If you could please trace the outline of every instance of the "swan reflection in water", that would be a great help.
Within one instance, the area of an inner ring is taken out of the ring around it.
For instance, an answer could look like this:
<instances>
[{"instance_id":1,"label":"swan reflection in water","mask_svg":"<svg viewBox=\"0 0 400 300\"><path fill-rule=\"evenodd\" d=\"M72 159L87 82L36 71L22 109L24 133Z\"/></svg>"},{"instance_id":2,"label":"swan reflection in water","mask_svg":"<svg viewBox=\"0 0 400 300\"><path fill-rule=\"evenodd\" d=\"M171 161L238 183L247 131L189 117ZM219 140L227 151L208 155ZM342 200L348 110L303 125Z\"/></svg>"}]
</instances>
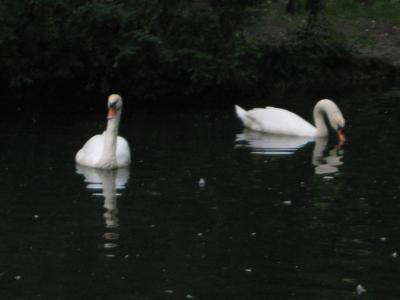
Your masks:
<instances>
[{"instance_id":1,"label":"swan reflection in water","mask_svg":"<svg viewBox=\"0 0 400 300\"><path fill-rule=\"evenodd\" d=\"M332 174L339 171L339 166L343 164L341 160L343 157L343 151L339 145L327 150L328 139L323 137L319 138L297 136L275 135L245 129L242 133L236 135L235 144L235 148L239 148L243 147L251 149L251 153L260 155L273 156L282 156L294 154L298 149L302 148L309 143L313 142L315 143L312 155L312 163L315 167L314 170L315 174Z\"/></svg>"},{"instance_id":2,"label":"swan reflection in water","mask_svg":"<svg viewBox=\"0 0 400 300\"><path fill-rule=\"evenodd\" d=\"M83 175L86 184L86 188L91 192L93 196L104 197L103 207L106 209L103 215L105 224L105 233L103 234L104 242L104 248L111 251L107 253L107 257L115 257L111 250L117 248L118 246L117 242L119 238L118 227L119 229L119 224L117 202L117 197L122 195L122 193L129 179L130 172L129 168L122 168L110 170L93 168L76 165L76 173Z\"/></svg>"}]
</instances>

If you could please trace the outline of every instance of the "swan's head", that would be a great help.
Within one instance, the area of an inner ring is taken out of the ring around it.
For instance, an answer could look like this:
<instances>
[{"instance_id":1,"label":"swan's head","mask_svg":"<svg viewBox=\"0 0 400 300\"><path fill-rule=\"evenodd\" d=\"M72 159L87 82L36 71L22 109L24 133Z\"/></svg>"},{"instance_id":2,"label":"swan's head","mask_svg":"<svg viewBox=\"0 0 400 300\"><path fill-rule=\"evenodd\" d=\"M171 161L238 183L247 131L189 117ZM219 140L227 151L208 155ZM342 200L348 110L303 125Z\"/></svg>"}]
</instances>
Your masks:
<instances>
[{"instance_id":1,"label":"swan's head","mask_svg":"<svg viewBox=\"0 0 400 300\"><path fill-rule=\"evenodd\" d=\"M111 94L108 98L107 107L108 105L108 112L107 117L108 119L112 119L117 116L117 114L121 111L122 107L122 99L120 95L116 94Z\"/></svg>"},{"instance_id":2,"label":"swan's head","mask_svg":"<svg viewBox=\"0 0 400 300\"><path fill-rule=\"evenodd\" d=\"M337 132L340 144L344 143L346 139L344 134L345 120L342 113L337 105L332 101L328 99L324 99L319 101L319 105L320 103L324 109L325 112L331 127Z\"/></svg>"}]
</instances>

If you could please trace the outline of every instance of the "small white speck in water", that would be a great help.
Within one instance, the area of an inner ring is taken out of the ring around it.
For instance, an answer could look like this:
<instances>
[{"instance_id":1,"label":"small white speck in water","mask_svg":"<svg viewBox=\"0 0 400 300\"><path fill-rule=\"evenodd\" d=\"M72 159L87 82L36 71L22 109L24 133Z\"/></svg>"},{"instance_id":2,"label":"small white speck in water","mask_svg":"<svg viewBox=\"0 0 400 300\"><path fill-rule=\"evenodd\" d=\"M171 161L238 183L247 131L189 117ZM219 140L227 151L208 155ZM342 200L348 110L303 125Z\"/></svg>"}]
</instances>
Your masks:
<instances>
[{"instance_id":1,"label":"small white speck in water","mask_svg":"<svg viewBox=\"0 0 400 300\"><path fill-rule=\"evenodd\" d=\"M335 178L332 176L324 176L323 179L327 180L331 180Z\"/></svg>"},{"instance_id":2,"label":"small white speck in water","mask_svg":"<svg viewBox=\"0 0 400 300\"><path fill-rule=\"evenodd\" d=\"M358 284L356 288L356 291L358 295L362 295L361 294L366 292L367 290L360 284Z\"/></svg>"},{"instance_id":3,"label":"small white speck in water","mask_svg":"<svg viewBox=\"0 0 400 300\"><path fill-rule=\"evenodd\" d=\"M40 215L36 214L32 216L36 219L40 218L39 217L39 216Z\"/></svg>"},{"instance_id":4,"label":"small white speck in water","mask_svg":"<svg viewBox=\"0 0 400 300\"><path fill-rule=\"evenodd\" d=\"M188 299L197 299L195 297L189 294L187 294L186 297Z\"/></svg>"},{"instance_id":5,"label":"small white speck in water","mask_svg":"<svg viewBox=\"0 0 400 300\"><path fill-rule=\"evenodd\" d=\"M175 292L173 290L167 289L165 291L164 289L164 293L168 294L172 294Z\"/></svg>"},{"instance_id":6,"label":"small white speck in water","mask_svg":"<svg viewBox=\"0 0 400 300\"><path fill-rule=\"evenodd\" d=\"M292 203L292 201L290 200L286 200L288 201L283 201L283 204L287 205L291 205Z\"/></svg>"},{"instance_id":7,"label":"small white speck in water","mask_svg":"<svg viewBox=\"0 0 400 300\"><path fill-rule=\"evenodd\" d=\"M385 237L381 237L380 240L382 241L386 241L388 239Z\"/></svg>"},{"instance_id":8,"label":"small white speck in water","mask_svg":"<svg viewBox=\"0 0 400 300\"><path fill-rule=\"evenodd\" d=\"M199 232L198 234L197 232L197 236L201 237L202 235L203 237L203 233Z\"/></svg>"},{"instance_id":9,"label":"small white speck in water","mask_svg":"<svg viewBox=\"0 0 400 300\"><path fill-rule=\"evenodd\" d=\"M397 252L393 252L392 255L393 258L397 258Z\"/></svg>"},{"instance_id":10,"label":"small white speck in water","mask_svg":"<svg viewBox=\"0 0 400 300\"><path fill-rule=\"evenodd\" d=\"M127 254L123 257L126 259L129 258L129 254Z\"/></svg>"},{"instance_id":11,"label":"small white speck in water","mask_svg":"<svg viewBox=\"0 0 400 300\"><path fill-rule=\"evenodd\" d=\"M205 187L206 183L205 179L204 178L200 178L199 182L198 183L199 187L201 188Z\"/></svg>"},{"instance_id":12,"label":"small white speck in water","mask_svg":"<svg viewBox=\"0 0 400 300\"><path fill-rule=\"evenodd\" d=\"M248 273L252 272L252 269L251 268L247 268L243 270Z\"/></svg>"},{"instance_id":13,"label":"small white speck in water","mask_svg":"<svg viewBox=\"0 0 400 300\"><path fill-rule=\"evenodd\" d=\"M22 276L18 275L13 278L16 280L20 280L22 278L20 277Z\"/></svg>"},{"instance_id":14,"label":"small white speck in water","mask_svg":"<svg viewBox=\"0 0 400 300\"><path fill-rule=\"evenodd\" d=\"M252 236L256 236L257 233L256 232L252 232L251 235Z\"/></svg>"}]
</instances>

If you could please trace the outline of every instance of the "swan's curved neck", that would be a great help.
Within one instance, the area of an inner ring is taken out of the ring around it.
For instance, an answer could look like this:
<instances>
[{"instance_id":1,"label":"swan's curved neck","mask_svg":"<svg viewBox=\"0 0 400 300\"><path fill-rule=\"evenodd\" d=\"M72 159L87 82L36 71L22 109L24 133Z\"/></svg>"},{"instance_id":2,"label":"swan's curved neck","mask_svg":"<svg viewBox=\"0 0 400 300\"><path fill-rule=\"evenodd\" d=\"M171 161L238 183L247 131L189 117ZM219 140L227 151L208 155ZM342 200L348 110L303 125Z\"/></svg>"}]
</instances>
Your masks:
<instances>
[{"instance_id":1,"label":"swan's curved neck","mask_svg":"<svg viewBox=\"0 0 400 300\"><path fill-rule=\"evenodd\" d=\"M328 128L326 124L325 118L324 118L326 111L325 107L319 103L317 103L317 104L314 108L313 115L314 119L314 123L317 131L316 130L316 135L321 137L322 136L327 136L329 132L328 133Z\"/></svg>"},{"instance_id":2,"label":"swan's curved neck","mask_svg":"<svg viewBox=\"0 0 400 300\"><path fill-rule=\"evenodd\" d=\"M115 117L108 120L106 129L106 133L108 133L111 135L118 135L119 124L120 120L121 113L119 112L118 111Z\"/></svg>"},{"instance_id":3,"label":"swan's curved neck","mask_svg":"<svg viewBox=\"0 0 400 300\"><path fill-rule=\"evenodd\" d=\"M105 167L113 168L116 164L116 149L118 132L121 113L120 110L114 118L108 120L107 125L106 131L104 133L104 140L103 151L101 161L101 163L105 165Z\"/></svg>"}]
</instances>

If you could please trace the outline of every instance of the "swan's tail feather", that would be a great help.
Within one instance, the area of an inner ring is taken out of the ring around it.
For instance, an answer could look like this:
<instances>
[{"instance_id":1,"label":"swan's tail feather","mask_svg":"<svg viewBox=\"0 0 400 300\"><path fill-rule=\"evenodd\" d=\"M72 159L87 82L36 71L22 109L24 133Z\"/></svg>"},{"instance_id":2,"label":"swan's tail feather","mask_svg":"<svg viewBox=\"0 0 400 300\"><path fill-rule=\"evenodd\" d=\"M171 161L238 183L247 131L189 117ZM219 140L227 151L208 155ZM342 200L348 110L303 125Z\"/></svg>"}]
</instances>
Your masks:
<instances>
[{"instance_id":1,"label":"swan's tail feather","mask_svg":"<svg viewBox=\"0 0 400 300\"><path fill-rule=\"evenodd\" d=\"M239 106L237 105L235 105L235 110L238 117L243 121L244 121L246 117L246 112L247 114L246 110L245 110Z\"/></svg>"}]
</instances>

